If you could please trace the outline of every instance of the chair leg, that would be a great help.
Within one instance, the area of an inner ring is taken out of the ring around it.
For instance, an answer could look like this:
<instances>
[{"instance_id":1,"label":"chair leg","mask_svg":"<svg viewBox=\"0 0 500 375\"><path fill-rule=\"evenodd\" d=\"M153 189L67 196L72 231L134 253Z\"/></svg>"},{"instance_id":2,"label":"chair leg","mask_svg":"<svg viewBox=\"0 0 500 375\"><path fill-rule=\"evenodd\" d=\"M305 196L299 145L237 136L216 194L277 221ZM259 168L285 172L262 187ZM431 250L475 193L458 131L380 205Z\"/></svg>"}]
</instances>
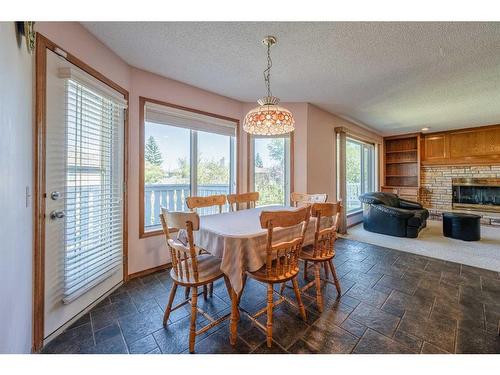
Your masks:
<instances>
[{"instance_id":1,"label":"chair leg","mask_svg":"<svg viewBox=\"0 0 500 375\"><path fill-rule=\"evenodd\" d=\"M340 283L337 276L335 267L332 260L331 260L328 262L334 281L338 294L338 299L341 295L341 288Z\"/></svg>"},{"instance_id":2,"label":"chair leg","mask_svg":"<svg viewBox=\"0 0 500 375\"><path fill-rule=\"evenodd\" d=\"M282 283L281 285L279 294L282 295L284 291L286 286L286 282Z\"/></svg>"},{"instance_id":3,"label":"chair leg","mask_svg":"<svg viewBox=\"0 0 500 375\"><path fill-rule=\"evenodd\" d=\"M196 330L197 307L198 289L197 287L192 287L191 310L191 316L189 336L189 349L190 353L194 353L195 346Z\"/></svg>"},{"instance_id":4,"label":"chair leg","mask_svg":"<svg viewBox=\"0 0 500 375\"><path fill-rule=\"evenodd\" d=\"M317 307L319 312L323 312L323 302L321 290L321 270L322 264L318 262L316 262L314 266L315 267L314 271L316 292Z\"/></svg>"},{"instance_id":5,"label":"chair leg","mask_svg":"<svg viewBox=\"0 0 500 375\"><path fill-rule=\"evenodd\" d=\"M267 294L267 323L266 327L267 331L267 347L271 348L272 344L272 336L273 314L273 284L269 283L268 285Z\"/></svg>"},{"instance_id":6,"label":"chair leg","mask_svg":"<svg viewBox=\"0 0 500 375\"><path fill-rule=\"evenodd\" d=\"M308 266L308 262L306 259L304 262L303 280L306 281L307 279L307 274Z\"/></svg>"},{"instance_id":7,"label":"chair leg","mask_svg":"<svg viewBox=\"0 0 500 375\"><path fill-rule=\"evenodd\" d=\"M203 285L203 296L205 301L207 300L208 294L208 290L207 285Z\"/></svg>"},{"instance_id":8,"label":"chair leg","mask_svg":"<svg viewBox=\"0 0 500 375\"><path fill-rule=\"evenodd\" d=\"M329 271L328 266L326 262L323 262L323 270L324 268L325 279L329 279Z\"/></svg>"},{"instance_id":9,"label":"chair leg","mask_svg":"<svg viewBox=\"0 0 500 375\"><path fill-rule=\"evenodd\" d=\"M166 307L164 315L163 324L165 327L168 323L169 315L170 315L173 302L176 294L177 288L177 284L175 283L173 283L170 293L168 303Z\"/></svg>"},{"instance_id":10,"label":"chair leg","mask_svg":"<svg viewBox=\"0 0 500 375\"><path fill-rule=\"evenodd\" d=\"M296 277L292 279L293 287L298 304L300 312L301 315L304 321L307 319L305 310L301 297L297 279L296 280Z\"/></svg>"},{"instance_id":11,"label":"chair leg","mask_svg":"<svg viewBox=\"0 0 500 375\"><path fill-rule=\"evenodd\" d=\"M189 298L190 294L190 287L185 287L185 299L187 300Z\"/></svg>"}]
</instances>

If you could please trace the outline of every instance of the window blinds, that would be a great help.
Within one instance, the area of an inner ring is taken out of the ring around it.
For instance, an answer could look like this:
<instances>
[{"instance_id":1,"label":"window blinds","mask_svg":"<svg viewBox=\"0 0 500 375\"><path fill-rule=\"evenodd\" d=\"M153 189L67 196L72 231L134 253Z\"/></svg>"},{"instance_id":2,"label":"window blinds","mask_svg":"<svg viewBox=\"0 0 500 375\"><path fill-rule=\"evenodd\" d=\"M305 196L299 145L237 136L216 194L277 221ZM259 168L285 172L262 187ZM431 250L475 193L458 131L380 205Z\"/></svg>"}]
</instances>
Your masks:
<instances>
[{"instance_id":1,"label":"window blinds","mask_svg":"<svg viewBox=\"0 0 500 375\"><path fill-rule=\"evenodd\" d=\"M189 111L158 104L147 102L145 105L145 121L150 122L169 125L178 127L230 136L235 136L236 132L235 122Z\"/></svg>"},{"instance_id":2,"label":"window blinds","mask_svg":"<svg viewBox=\"0 0 500 375\"><path fill-rule=\"evenodd\" d=\"M109 88L91 84L67 69L59 71L59 77L65 79L66 102L66 152L65 191L64 266L64 288L63 303L69 303L117 271L122 261L123 209L123 131L125 100L113 93L109 93Z\"/></svg>"}]
</instances>

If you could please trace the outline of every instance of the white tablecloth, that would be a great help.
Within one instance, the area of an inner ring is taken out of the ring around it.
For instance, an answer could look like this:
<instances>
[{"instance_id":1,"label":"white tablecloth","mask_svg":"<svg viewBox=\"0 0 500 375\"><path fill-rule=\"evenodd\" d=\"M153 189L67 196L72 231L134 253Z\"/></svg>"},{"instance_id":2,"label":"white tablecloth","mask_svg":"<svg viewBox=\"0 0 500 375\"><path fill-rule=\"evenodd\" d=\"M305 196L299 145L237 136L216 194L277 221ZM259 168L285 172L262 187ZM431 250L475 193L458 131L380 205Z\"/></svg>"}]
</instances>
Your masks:
<instances>
[{"instance_id":1,"label":"white tablecloth","mask_svg":"<svg viewBox=\"0 0 500 375\"><path fill-rule=\"evenodd\" d=\"M266 256L266 246L267 230L261 228L259 218L261 211L290 210L295 208L280 206L265 206L256 208L214 215L200 216L200 229L193 234L197 246L222 259L221 269L228 277L235 292L240 293L242 286L242 274L246 271L255 271L259 269L265 264ZM273 238L275 242L280 242L300 235L300 226L290 231L276 230ZM313 243L314 235L315 219L311 217L306 233L305 244Z\"/></svg>"}]
</instances>

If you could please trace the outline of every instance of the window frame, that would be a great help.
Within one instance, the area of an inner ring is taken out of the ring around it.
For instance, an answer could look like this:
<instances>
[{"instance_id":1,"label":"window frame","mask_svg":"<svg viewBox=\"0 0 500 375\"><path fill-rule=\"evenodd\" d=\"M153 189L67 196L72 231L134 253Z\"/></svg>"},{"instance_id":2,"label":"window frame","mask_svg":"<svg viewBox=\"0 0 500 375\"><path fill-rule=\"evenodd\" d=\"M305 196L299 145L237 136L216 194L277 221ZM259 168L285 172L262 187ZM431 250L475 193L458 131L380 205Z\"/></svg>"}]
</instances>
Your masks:
<instances>
[{"instance_id":1,"label":"window frame","mask_svg":"<svg viewBox=\"0 0 500 375\"><path fill-rule=\"evenodd\" d=\"M360 178L361 194L365 193L363 192L364 188L366 176L365 175L365 167L364 169L366 163L365 152L364 152L366 148L370 148L372 152L370 156L368 157L369 161L368 162L372 165L372 169L368 173L368 177L374 190L376 189L376 148L374 144L360 140L351 136L347 135L346 140L346 148L348 142L356 143L361 146L360 153ZM363 209L362 203L360 201L360 207L352 210L347 210L347 202L346 203L346 215L349 216L355 215L360 213ZM346 173L346 177L345 181L346 187L346 193L347 191L347 170ZM346 164L347 162L347 155L346 157Z\"/></svg>"},{"instance_id":2,"label":"window frame","mask_svg":"<svg viewBox=\"0 0 500 375\"><path fill-rule=\"evenodd\" d=\"M151 103L207 116L228 121L234 123L235 129L235 144L236 150L235 154L234 169L236 176L236 192L240 193L240 174L238 173L240 162L240 120L225 116L196 109L178 105L150 98L140 96L139 99L139 182L139 238L141 239L164 234L162 229L149 230L145 230L144 224L144 197L145 191L144 176L145 164L144 160L145 154L145 107L146 103ZM190 165L192 175L194 166L193 165ZM196 177L191 175L191 182ZM191 153L193 153L193 147L191 147ZM191 142L193 141L191 136Z\"/></svg>"},{"instance_id":3,"label":"window frame","mask_svg":"<svg viewBox=\"0 0 500 375\"><path fill-rule=\"evenodd\" d=\"M254 137L261 138L280 138L287 135L269 136L254 136L250 134L247 134L247 191L252 192L254 188L254 157L255 159L254 150L254 143L253 141ZM294 190L294 132L288 133L289 139L289 174L288 193L288 197L285 197L285 205L291 205L291 194Z\"/></svg>"}]
</instances>

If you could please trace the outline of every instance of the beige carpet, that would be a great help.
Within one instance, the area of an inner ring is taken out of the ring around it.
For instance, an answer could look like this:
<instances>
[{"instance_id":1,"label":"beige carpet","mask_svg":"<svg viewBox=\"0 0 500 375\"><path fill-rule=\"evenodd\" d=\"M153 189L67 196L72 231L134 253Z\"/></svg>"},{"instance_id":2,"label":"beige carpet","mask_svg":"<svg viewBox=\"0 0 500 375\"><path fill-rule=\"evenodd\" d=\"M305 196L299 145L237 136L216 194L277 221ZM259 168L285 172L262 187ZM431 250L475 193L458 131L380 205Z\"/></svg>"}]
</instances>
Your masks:
<instances>
[{"instance_id":1,"label":"beige carpet","mask_svg":"<svg viewBox=\"0 0 500 375\"><path fill-rule=\"evenodd\" d=\"M421 255L492 270L500 272L500 228L488 226L481 226L481 241L473 242L469 242L447 238L442 235L442 222L429 220L427 228L423 229L417 238L403 238L390 236L369 232L364 230L362 224L360 224L348 229L348 234L341 237L345 238Z\"/></svg>"}]
</instances>

